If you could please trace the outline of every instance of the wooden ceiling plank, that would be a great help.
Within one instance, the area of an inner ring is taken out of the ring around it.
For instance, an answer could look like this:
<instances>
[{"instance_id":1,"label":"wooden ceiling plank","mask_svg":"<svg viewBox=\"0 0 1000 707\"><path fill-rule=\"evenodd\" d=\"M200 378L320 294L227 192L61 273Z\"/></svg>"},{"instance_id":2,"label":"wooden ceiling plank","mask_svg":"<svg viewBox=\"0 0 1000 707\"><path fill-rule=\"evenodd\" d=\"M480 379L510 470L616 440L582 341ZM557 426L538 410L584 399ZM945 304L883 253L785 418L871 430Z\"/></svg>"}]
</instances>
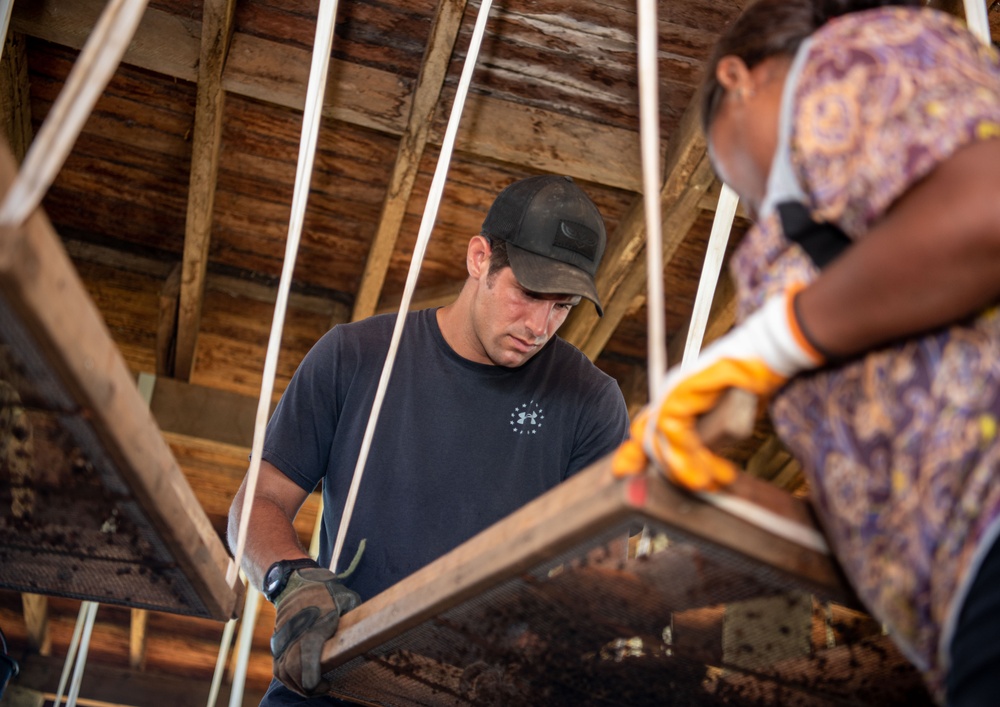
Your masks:
<instances>
[{"instance_id":1,"label":"wooden ceiling plank","mask_svg":"<svg viewBox=\"0 0 1000 707\"><path fill-rule=\"evenodd\" d=\"M459 130L456 149L470 154L557 174L563 174L581 180L634 192L641 192L640 149L638 132L596 124L586 120L483 95L469 95ZM443 129L434 131L431 137L433 144L439 144Z\"/></svg>"},{"instance_id":2,"label":"wooden ceiling plank","mask_svg":"<svg viewBox=\"0 0 1000 707\"><path fill-rule=\"evenodd\" d=\"M32 132L27 54L25 36L16 32L9 32L6 38L0 63L0 115L2 115L4 135L18 163L22 162L32 139Z\"/></svg>"},{"instance_id":3,"label":"wooden ceiling plank","mask_svg":"<svg viewBox=\"0 0 1000 707\"><path fill-rule=\"evenodd\" d=\"M640 197L630 207L612 237L596 279L597 288L605 310L605 316L600 319L592 307L577 308L563 329L562 336L589 355L596 356L620 322L633 298L640 293L645 283L645 265L644 258L646 234L643 202ZM682 118L677 137L668 148L664 183L659 195L664 228L664 267L668 264L674 252L688 233L697 216L701 196L715 178L707 158L705 141L700 129L697 106L692 102Z\"/></svg>"},{"instance_id":4,"label":"wooden ceiling plank","mask_svg":"<svg viewBox=\"0 0 1000 707\"><path fill-rule=\"evenodd\" d=\"M458 151L569 176L602 185L640 192L639 140L637 131L609 127L578 118L481 95L469 95L457 142ZM223 89L231 93L302 111L310 61L310 51L236 32L222 79ZM324 116L399 137L407 128L411 90L408 82L389 72L333 59L325 99ZM176 15L148 8L124 62L188 82L198 80L199 29ZM47 0L40 9L33 3L15 3L12 25L18 32L76 49L82 48L88 30L102 9L102 0ZM427 141L439 146L444 130L442 119L436 121Z\"/></svg>"},{"instance_id":5,"label":"wooden ceiling plank","mask_svg":"<svg viewBox=\"0 0 1000 707\"><path fill-rule=\"evenodd\" d=\"M375 312L416 178L427 141L432 121L447 74L449 61L460 30L467 0L440 0L435 17L420 73L413 94L408 122L400 141L396 159L384 200L377 230L370 249L353 309L352 320L356 321L369 317Z\"/></svg>"},{"instance_id":6,"label":"wooden ceiling plank","mask_svg":"<svg viewBox=\"0 0 1000 707\"><path fill-rule=\"evenodd\" d=\"M162 259L133 254L100 245L74 240L67 240L62 243L73 260L95 263L160 279L166 280L176 265ZM209 272L206 281L206 288L237 297L243 297L271 304L276 301L277 291L276 286L227 275ZM349 308L343 302L322 296L292 292L289 297L289 307L313 313L327 315L339 323L348 322Z\"/></svg>"},{"instance_id":7,"label":"wooden ceiling plank","mask_svg":"<svg viewBox=\"0 0 1000 707\"><path fill-rule=\"evenodd\" d=\"M207 0L204 4L191 165L181 283L177 321L177 332L173 374L183 380L189 380L194 366L207 269L216 183L221 142L224 95L222 77L233 27L235 0Z\"/></svg>"}]
</instances>

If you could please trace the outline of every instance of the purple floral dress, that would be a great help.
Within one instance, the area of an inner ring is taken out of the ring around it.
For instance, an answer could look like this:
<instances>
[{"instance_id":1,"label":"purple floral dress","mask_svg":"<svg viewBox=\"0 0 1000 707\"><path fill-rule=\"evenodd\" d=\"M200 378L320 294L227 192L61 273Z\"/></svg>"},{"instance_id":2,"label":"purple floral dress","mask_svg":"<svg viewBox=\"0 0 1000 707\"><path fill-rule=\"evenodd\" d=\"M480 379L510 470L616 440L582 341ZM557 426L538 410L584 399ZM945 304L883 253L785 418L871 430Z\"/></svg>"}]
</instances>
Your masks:
<instances>
[{"instance_id":1,"label":"purple floral dress","mask_svg":"<svg viewBox=\"0 0 1000 707\"><path fill-rule=\"evenodd\" d=\"M995 305L969 321L869 353L861 359L795 379L776 398L770 411L780 437L803 464L815 505L835 550L858 593L941 698L952 631L963 597L979 563L1000 530L1000 315ZM852 239L860 239L903 191L970 141L1000 138L1000 65L996 51L982 44L951 17L931 10L896 7L845 15L823 26L802 45L789 72L783 99L779 142L760 219L738 249L732 263L742 318L794 281L809 282L819 273L807 253L784 237L775 205L790 200L804 204L815 220L835 223Z\"/></svg>"}]
</instances>

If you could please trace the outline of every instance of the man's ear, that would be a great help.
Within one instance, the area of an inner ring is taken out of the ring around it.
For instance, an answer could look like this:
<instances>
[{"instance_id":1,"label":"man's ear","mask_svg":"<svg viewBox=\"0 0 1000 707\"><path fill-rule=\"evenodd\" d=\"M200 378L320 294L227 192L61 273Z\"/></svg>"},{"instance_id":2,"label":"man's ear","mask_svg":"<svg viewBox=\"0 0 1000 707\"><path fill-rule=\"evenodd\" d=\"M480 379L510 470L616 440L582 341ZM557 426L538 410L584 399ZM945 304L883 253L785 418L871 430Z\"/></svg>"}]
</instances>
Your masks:
<instances>
[{"instance_id":1,"label":"man's ear","mask_svg":"<svg viewBox=\"0 0 1000 707\"><path fill-rule=\"evenodd\" d=\"M470 277L477 279L484 277L488 274L490 258L492 250L487 239L481 235L477 235L470 239L467 251L467 267Z\"/></svg>"},{"instance_id":2,"label":"man's ear","mask_svg":"<svg viewBox=\"0 0 1000 707\"><path fill-rule=\"evenodd\" d=\"M754 88L751 73L745 63L740 57L733 55L725 55L719 61L716 68L716 78L726 91L734 91L738 94L753 93Z\"/></svg>"}]
</instances>

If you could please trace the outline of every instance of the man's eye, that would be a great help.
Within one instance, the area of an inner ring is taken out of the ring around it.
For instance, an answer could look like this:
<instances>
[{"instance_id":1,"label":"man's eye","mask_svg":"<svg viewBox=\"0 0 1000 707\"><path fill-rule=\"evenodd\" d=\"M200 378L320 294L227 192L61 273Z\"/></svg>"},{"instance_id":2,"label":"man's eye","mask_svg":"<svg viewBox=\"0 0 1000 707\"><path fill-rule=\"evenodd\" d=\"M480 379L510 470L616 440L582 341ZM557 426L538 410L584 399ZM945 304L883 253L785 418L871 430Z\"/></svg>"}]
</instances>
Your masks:
<instances>
[{"instance_id":1,"label":"man's eye","mask_svg":"<svg viewBox=\"0 0 1000 707\"><path fill-rule=\"evenodd\" d=\"M562 302L564 303L559 303L557 306L561 309L567 310L571 310L575 305L575 303L567 302Z\"/></svg>"}]
</instances>

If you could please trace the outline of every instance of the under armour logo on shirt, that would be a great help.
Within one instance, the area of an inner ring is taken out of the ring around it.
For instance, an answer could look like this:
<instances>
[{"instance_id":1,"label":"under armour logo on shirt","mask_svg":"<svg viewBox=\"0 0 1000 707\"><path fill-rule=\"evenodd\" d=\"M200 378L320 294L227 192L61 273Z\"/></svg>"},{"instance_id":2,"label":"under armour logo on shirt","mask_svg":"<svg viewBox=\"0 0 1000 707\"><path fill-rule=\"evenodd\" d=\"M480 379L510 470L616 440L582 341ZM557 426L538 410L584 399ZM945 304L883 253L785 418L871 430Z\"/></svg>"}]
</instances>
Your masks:
<instances>
[{"instance_id":1,"label":"under armour logo on shirt","mask_svg":"<svg viewBox=\"0 0 1000 707\"><path fill-rule=\"evenodd\" d=\"M535 404L534 401L517 406L510 416L510 425L513 431L518 434L537 434L543 423L544 417L544 410Z\"/></svg>"}]
</instances>

